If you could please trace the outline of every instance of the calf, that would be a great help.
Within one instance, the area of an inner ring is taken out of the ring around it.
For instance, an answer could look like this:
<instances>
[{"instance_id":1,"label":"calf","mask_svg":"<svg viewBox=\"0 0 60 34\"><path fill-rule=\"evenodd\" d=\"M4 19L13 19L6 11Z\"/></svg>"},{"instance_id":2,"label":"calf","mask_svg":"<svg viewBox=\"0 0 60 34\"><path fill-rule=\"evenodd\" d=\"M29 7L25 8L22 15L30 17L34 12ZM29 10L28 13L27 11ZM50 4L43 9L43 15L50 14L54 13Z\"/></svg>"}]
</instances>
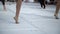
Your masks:
<instances>
[{"instance_id":1,"label":"calf","mask_svg":"<svg viewBox=\"0 0 60 34\"><path fill-rule=\"evenodd\" d=\"M60 0L56 0L56 10L54 15L56 19L58 19L58 15L60 6Z\"/></svg>"}]
</instances>

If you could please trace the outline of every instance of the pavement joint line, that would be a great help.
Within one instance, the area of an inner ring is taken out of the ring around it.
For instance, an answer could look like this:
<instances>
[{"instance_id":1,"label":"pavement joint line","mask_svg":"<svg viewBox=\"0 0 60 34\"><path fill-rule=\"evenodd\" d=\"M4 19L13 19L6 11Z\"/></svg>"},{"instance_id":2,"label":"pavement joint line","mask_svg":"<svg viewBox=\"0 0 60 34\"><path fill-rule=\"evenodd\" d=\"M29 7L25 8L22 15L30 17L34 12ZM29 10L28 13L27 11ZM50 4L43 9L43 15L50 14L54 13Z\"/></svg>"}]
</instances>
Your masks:
<instances>
[{"instance_id":1,"label":"pavement joint line","mask_svg":"<svg viewBox=\"0 0 60 34\"><path fill-rule=\"evenodd\" d=\"M31 24L33 23L23 18L23 20L27 22L29 24L36 28L40 31L45 32L45 34L48 34L44 31L40 30L41 29L33 24Z\"/></svg>"}]
</instances>

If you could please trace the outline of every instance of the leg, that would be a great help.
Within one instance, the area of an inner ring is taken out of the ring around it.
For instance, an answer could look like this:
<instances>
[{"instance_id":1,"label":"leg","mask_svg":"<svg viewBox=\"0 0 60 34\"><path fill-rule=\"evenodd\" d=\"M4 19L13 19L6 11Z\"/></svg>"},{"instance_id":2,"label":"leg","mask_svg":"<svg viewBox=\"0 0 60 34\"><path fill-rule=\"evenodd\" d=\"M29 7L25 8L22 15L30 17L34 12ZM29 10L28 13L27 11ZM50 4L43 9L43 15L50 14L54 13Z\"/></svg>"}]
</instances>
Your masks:
<instances>
[{"instance_id":1,"label":"leg","mask_svg":"<svg viewBox=\"0 0 60 34\"><path fill-rule=\"evenodd\" d=\"M43 7L42 3L41 2L41 7Z\"/></svg>"},{"instance_id":2,"label":"leg","mask_svg":"<svg viewBox=\"0 0 60 34\"><path fill-rule=\"evenodd\" d=\"M45 4L43 2L43 7L45 10Z\"/></svg>"},{"instance_id":3,"label":"leg","mask_svg":"<svg viewBox=\"0 0 60 34\"><path fill-rule=\"evenodd\" d=\"M45 0L41 0L40 3L42 8L43 7L45 10Z\"/></svg>"},{"instance_id":4,"label":"leg","mask_svg":"<svg viewBox=\"0 0 60 34\"><path fill-rule=\"evenodd\" d=\"M45 10L46 5L45 7L45 0L44 1L44 4L43 5Z\"/></svg>"},{"instance_id":5,"label":"leg","mask_svg":"<svg viewBox=\"0 0 60 34\"><path fill-rule=\"evenodd\" d=\"M17 23L18 23L18 19L20 10L21 8L22 0L18 0L16 6L16 14L14 18L16 22Z\"/></svg>"},{"instance_id":6,"label":"leg","mask_svg":"<svg viewBox=\"0 0 60 34\"><path fill-rule=\"evenodd\" d=\"M5 4L5 0L0 1L2 2L4 10L6 10Z\"/></svg>"},{"instance_id":7,"label":"leg","mask_svg":"<svg viewBox=\"0 0 60 34\"><path fill-rule=\"evenodd\" d=\"M56 6L56 10L54 15L56 18L57 20L58 18L58 14L60 6L57 4Z\"/></svg>"},{"instance_id":8,"label":"leg","mask_svg":"<svg viewBox=\"0 0 60 34\"><path fill-rule=\"evenodd\" d=\"M45 0L42 1L42 3L45 10Z\"/></svg>"},{"instance_id":9,"label":"leg","mask_svg":"<svg viewBox=\"0 0 60 34\"><path fill-rule=\"evenodd\" d=\"M40 0L39 2L41 6L42 8L43 6L41 2Z\"/></svg>"},{"instance_id":10,"label":"leg","mask_svg":"<svg viewBox=\"0 0 60 34\"><path fill-rule=\"evenodd\" d=\"M44 5L44 10L45 8L45 3Z\"/></svg>"}]
</instances>

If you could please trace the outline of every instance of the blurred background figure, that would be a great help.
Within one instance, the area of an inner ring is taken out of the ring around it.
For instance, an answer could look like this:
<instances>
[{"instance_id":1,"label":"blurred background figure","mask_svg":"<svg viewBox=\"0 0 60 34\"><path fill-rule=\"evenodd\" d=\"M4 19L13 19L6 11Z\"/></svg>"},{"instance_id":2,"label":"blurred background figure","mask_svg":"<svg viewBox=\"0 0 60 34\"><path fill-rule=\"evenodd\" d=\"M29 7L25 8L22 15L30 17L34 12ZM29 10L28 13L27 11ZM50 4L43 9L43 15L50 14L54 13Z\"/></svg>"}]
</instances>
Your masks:
<instances>
[{"instance_id":1,"label":"blurred background figure","mask_svg":"<svg viewBox=\"0 0 60 34\"><path fill-rule=\"evenodd\" d=\"M50 0L50 4L53 4L54 2L54 0Z\"/></svg>"},{"instance_id":2,"label":"blurred background figure","mask_svg":"<svg viewBox=\"0 0 60 34\"><path fill-rule=\"evenodd\" d=\"M25 2L34 2L34 0L22 0Z\"/></svg>"},{"instance_id":3,"label":"blurred background figure","mask_svg":"<svg viewBox=\"0 0 60 34\"><path fill-rule=\"evenodd\" d=\"M28 0L23 0L26 2L28 2Z\"/></svg>"},{"instance_id":4,"label":"blurred background figure","mask_svg":"<svg viewBox=\"0 0 60 34\"><path fill-rule=\"evenodd\" d=\"M3 10L5 11L6 10L5 1L6 0L0 0L2 2L3 6Z\"/></svg>"},{"instance_id":5,"label":"blurred background figure","mask_svg":"<svg viewBox=\"0 0 60 34\"><path fill-rule=\"evenodd\" d=\"M38 2L38 0L34 0L34 2Z\"/></svg>"},{"instance_id":6,"label":"blurred background figure","mask_svg":"<svg viewBox=\"0 0 60 34\"><path fill-rule=\"evenodd\" d=\"M38 0L41 5L41 8L42 6L45 10L45 0Z\"/></svg>"},{"instance_id":7,"label":"blurred background figure","mask_svg":"<svg viewBox=\"0 0 60 34\"><path fill-rule=\"evenodd\" d=\"M60 5L60 0L56 0L56 10L54 15L56 19L59 19L58 16Z\"/></svg>"}]
</instances>

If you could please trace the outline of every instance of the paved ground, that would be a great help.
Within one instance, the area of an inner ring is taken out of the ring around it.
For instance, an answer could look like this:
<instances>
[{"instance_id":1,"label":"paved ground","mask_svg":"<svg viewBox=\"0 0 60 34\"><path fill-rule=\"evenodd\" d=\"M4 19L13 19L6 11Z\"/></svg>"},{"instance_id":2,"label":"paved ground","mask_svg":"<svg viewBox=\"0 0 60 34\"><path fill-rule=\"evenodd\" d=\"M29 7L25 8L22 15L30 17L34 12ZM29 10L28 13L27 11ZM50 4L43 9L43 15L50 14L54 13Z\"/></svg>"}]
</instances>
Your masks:
<instances>
[{"instance_id":1,"label":"paved ground","mask_svg":"<svg viewBox=\"0 0 60 34\"><path fill-rule=\"evenodd\" d=\"M60 19L56 19L55 19L53 15L54 15L55 10L55 6L53 5L48 5L47 4L46 9L41 8L39 4L40 3L24 3L23 1L20 14L19 19L19 24L15 24L15 22L13 18L15 15L15 11L16 7L15 9L16 5L15 3L11 4L7 5L9 4L6 5L7 9L7 11L6 12L1 9L2 7L2 5L0 5L0 34L60 34L59 31L60 33ZM59 18L60 18L60 12L59 14Z\"/></svg>"}]
</instances>

